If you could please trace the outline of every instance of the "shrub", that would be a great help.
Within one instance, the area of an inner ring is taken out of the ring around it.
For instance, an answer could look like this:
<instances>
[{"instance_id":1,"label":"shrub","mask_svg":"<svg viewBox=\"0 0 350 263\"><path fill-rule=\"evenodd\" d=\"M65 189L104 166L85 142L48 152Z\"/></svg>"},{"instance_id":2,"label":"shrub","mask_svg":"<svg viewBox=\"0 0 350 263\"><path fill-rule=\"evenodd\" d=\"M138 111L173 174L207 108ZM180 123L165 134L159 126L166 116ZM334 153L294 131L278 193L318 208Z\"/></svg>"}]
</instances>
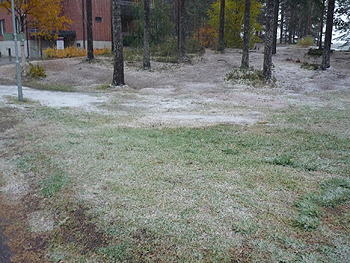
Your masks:
<instances>
[{"instance_id":1,"label":"shrub","mask_svg":"<svg viewBox=\"0 0 350 263\"><path fill-rule=\"evenodd\" d=\"M217 38L216 36L214 27L210 25L207 24L206 23L204 28L200 28L197 32L194 33L193 39L195 39L200 42L201 46L207 48L213 48L216 46Z\"/></svg>"},{"instance_id":2,"label":"shrub","mask_svg":"<svg viewBox=\"0 0 350 263\"><path fill-rule=\"evenodd\" d=\"M301 68L307 69L310 70L316 70L320 68L320 65L318 64L313 63L303 62L301 66Z\"/></svg>"},{"instance_id":3,"label":"shrub","mask_svg":"<svg viewBox=\"0 0 350 263\"><path fill-rule=\"evenodd\" d=\"M48 58L56 58L57 56L57 48L55 47L53 48L48 48L43 51L45 57Z\"/></svg>"},{"instance_id":4,"label":"shrub","mask_svg":"<svg viewBox=\"0 0 350 263\"><path fill-rule=\"evenodd\" d=\"M313 38L311 36L307 36L307 37L299 39L297 43L297 45L304 47L312 46L314 42Z\"/></svg>"},{"instance_id":5,"label":"shrub","mask_svg":"<svg viewBox=\"0 0 350 263\"><path fill-rule=\"evenodd\" d=\"M94 55L108 55L112 53L111 48L105 48L101 49L94 49Z\"/></svg>"},{"instance_id":6,"label":"shrub","mask_svg":"<svg viewBox=\"0 0 350 263\"><path fill-rule=\"evenodd\" d=\"M166 57L173 56L178 56L178 53L177 42L173 40L167 40L169 41L164 41L162 44L158 45L152 45L151 48L151 55L156 56Z\"/></svg>"},{"instance_id":7,"label":"shrub","mask_svg":"<svg viewBox=\"0 0 350 263\"><path fill-rule=\"evenodd\" d=\"M192 54L196 53L200 53L204 51L204 49L201 44L200 41L199 41L195 39L188 39L190 40L186 41L186 49L187 53L192 53Z\"/></svg>"},{"instance_id":8,"label":"shrub","mask_svg":"<svg viewBox=\"0 0 350 263\"><path fill-rule=\"evenodd\" d=\"M62 58L79 57L86 56L86 54L87 54L85 49L78 48L70 46L71 47L68 47L63 50L57 50L57 48L55 47L46 49L43 52L46 58Z\"/></svg>"},{"instance_id":9,"label":"shrub","mask_svg":"<svg viewBox=\"0 0 350 263\"><path fill-rule=\"evenodd\" d=\"M29 72L29 76L32 78L36 78L36 79L44 77L46 77L45 69L42 66L38 65L34 65L30 63L29 64L30 68Z\"/></svg>"},{"instance_id":10,"label":"shrub","mask_svg":"<svg viewBox=\"0 0 350 263\"><path fill-rule=\"evenodd\" d=\"M309 55L316 56L322 56L323 54L323 49L318 49L310 48L307 54Z\"/></svg>"},{"instance_id":11,"label":"shrub","mask_svg":"<svg viewBox=\"0 0 350 263\"><path fill-rule=\"evenodd\" d=\"M263 72L260 70L255 70L252 68L246 69L236 68L226 75L225 79L234 83L235 84L240 84L251 85L255 87L264 86L268 84L268 83L263 75Z\"/></svg>"}]
</instances>

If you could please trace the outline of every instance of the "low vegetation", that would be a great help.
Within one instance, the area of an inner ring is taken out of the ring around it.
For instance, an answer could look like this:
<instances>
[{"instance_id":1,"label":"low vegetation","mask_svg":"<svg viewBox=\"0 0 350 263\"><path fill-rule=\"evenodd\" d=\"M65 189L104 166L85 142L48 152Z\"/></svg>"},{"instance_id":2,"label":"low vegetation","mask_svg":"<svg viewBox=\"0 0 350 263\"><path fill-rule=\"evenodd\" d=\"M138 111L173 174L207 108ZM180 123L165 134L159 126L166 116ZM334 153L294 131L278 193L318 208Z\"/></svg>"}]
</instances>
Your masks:
<instances>
[{"instance_id":1,"label":"low vegetation","mask_svg":"<svg viewBox=\"0 0 350 263\"><path fill-rule=\"evenodd\" d=\"M49 257L54 262L251 262L340 262L349 256L350 215L349 211L350 189L349 173L350 169L350 140L343 129L349 129L349 106L340 110L329 106L325 108L294 107L278 110L265 122L252 125L221 125L203 128L130 128L118 126L118 117L63 109L55 109L38 106L27 110L25 127L19 131L26 145L13 161L19 173L35 175L35 195L43 197L50 211L55 211L55 226L50 238Z\"/></svg>"},{"instance_id":2,"label":"low vegetation","mask_svg":"<svg viewBox=\"0 0 350 263\"><path fill-rule=\"evenodd\" d=\"M321 65L316 63L312 63L304 62L301 64L301 68L307 69L310 70L315 70L320 69Z\"/></svg>"},{"instance_id":3,"label":"low vegetation","mask_svg":"<svg viewBox=\"0 0 350 263\"><path fill-rule=\"evenodd\" d=\"M314 42L314 40L311 36L307 36L298 40L297 45L304 47L306 47L313 46Z\"/></svg>"},{"instance_id":4,"label":"low vegetation","mask_svg":"<svg viewBox=\"0 0 350 263\"><path fill-rule=\"evenodd\" d=\"M84 49L71 46L67 47L63 50L57 50L57 47L49 48L48 48L43 51L44 55L44 57L49 59L56 58L64 58L79 57L83 57L87 55L87 51ZM104 48L102 49L94 49L94 55L110 55L111 53L111 49L109 48Z\"/></svg>"},{"instance_id":5,"label":"low vegetation","mask_svg":"<svg viewBox=\"0 0 350 263\"><path fill-rule=\"evenodd\" d=\"M45 68L38 64L34 65L30 63L29 64L30 68L28 73L30 78L38 79L47 77L46 76Z\"/></svg>"},{"instance_id":6,"label":"low vegetation","mask_svg":"<svg viewBox=\"0 0 350 263\"><path fill-rule=\"evenodd\" d=\"M249 85L255 87L261 87L269 85L271 85L272 84L265 80L267 79L263 76L263 71L261 70L257 70L253 68L246 69L238 68L234 68L231 72L227 74L225 79L230 82L236 84L240 84Z\"/></svg>"}]
</instances>

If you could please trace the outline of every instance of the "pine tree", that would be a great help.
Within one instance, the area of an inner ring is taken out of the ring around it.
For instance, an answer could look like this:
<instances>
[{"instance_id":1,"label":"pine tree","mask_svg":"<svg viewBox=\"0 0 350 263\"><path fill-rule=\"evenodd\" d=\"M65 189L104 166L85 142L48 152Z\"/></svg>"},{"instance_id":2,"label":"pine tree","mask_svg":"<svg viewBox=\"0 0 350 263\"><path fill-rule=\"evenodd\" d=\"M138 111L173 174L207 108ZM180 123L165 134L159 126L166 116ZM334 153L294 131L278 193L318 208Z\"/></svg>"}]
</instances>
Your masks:
<instances>
[{"instance_id":1,"label":"pine tree","mask_svg":"<svg viewBox=\"0 0 350 263\"><path fill-rule=\"evenodd\" d=\"M179 24L179 44L180 60L183 61L187 61L186 48L186 13L185 0L179 0Z\"/></svg>"},{"instance_id":2,"label":"pine tree","mask_svg":"<svg viewBox=\"0 0 350 263\"><path fill-rule=\"evenodd\" d=\"M266 32L265 36L264 55L263 73L264 77L268 80L271 80L272 74L272 55L273 35L273 26L274 6L274 1L276 0L267 0L266 19Z\"/></svg>"},{"instance_id":3,"label":"pine tree","mask_svg":"<svg viewBox=\"0 0 350 263\"><path fill-rule=\"evenodd\" d=\"M122 28L121 19L121 11L120 0L112 0L112 19L113 35L114 51L115 55L114 60L114 68L112 85L115 86L121 86L125 84L124 79L124 69L123 46Z\"/></svg>"},{"instance_id":4,"label":"pine tree","mask_svg":"<svg viewBox=\"0 0 350 263\"><path fill-rule=\"evenodd\" d=\"M224 40L224 36L225 18L225 0L221 0L220 4L220 8L219 29L219 34L217 47L217 51L224 51L225 47Z\"/></svg>"},{"instance_id":5,"label":"pine tree","mask_svg":"<svg viewBox=\"0 0 350 263\"><path fill-rule=\"evenodd\" d=\"M93 46L93 37L92 18L92 5L91 0L86 0L86 4L87 22L87 60L89 61L94 59Z\"/></svg>"},{"instance_id":6,"label":"pine tree","mask_svg":"<svg viewBox=\"0 0 350 263\"><path fill-rule=\"evenodd\" d=\"M276 54L277 52L277 34L278 20L279 8L280 0L275 0L274 7L274 16L273 33L273 41L272 54Z\"/></svg>"},{"instance_id":7,"label":"pine tree","mask_svg":"<svg viewBox=\"0 0 350 263\"><path fill-rule=\"evenodd\" d=\"M146 69L150 69L151 65L150 62L150 37L149 22L150 4L149 0L144 0L144 47L143 51L144 55L143 62L143 68Z\"/></svg>"},{"instance_id":8,"label":"pine tree","mask_svg":"<svg viewBox=\"0 0 350 263\"><path fill-rule=\"evenodd\" d=\"M334 14L335 4L335 0L328 0L327 16L326 29L325 38L325 42L323 52L322 64L321 67L323 70L330 67L330 57L331 47L332 33Z\"/></svg>"},{"instance_id":9,"label":"pine tree","mask_svg":"<svg viewBox=\"0 0 350 263\"><path fill-rule=\"evenodd\" d=\"M249 51L250 27L250 7L251 1L249 0L245 0L245 6L244 23L244 27L243 46L243 52L242 57L241 68L249 68Z\"/></svg>"}]
</instances>

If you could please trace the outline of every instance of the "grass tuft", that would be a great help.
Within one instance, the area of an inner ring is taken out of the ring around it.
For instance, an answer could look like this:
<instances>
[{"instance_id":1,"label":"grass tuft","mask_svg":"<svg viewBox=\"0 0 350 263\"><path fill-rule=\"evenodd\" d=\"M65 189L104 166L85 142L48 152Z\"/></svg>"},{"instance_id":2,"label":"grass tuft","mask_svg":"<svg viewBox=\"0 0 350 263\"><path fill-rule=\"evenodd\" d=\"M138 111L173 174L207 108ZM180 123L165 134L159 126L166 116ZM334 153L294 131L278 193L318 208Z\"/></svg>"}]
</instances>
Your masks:
<instances>
[{"instance_id":1,"label":"grass tuft","mask_svg":"<svg viewBox=\"0 0 350 263\"><path fill-rule=\"evenodd\" d=\"M61 188L62 188L70 182L69 178L66 175L62 174L57 174L46 178L41 182L42 190L41 190L45 197L51 197L57 192L61 190Z\"/></svg>"}]
</instances>

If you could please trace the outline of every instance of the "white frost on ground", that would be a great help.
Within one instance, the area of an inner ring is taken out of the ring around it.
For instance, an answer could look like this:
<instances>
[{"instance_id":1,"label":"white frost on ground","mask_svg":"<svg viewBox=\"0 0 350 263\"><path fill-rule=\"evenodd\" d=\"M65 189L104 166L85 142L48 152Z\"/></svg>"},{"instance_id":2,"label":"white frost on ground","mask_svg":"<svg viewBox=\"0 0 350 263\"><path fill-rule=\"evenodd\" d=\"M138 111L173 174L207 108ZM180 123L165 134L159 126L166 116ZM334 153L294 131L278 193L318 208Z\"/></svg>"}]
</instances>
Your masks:
<instances>
[{"instance_id":1,"label":"white frost on ground","mask_svg":"<svg viewBox=\"0 0 350 263\"><path fill-rule=\"evenodd\" d=\"M37 90L25 87L23 87L23 98L32 100L40 102L42 105L56 108L69 107L77 107L82 108L86 110L91 110L94 108L93 103L102 103L107 101L107 97L98 95L93 95L81 93L73 92L61 92L51 91ZM0 101L5 102L5 96L18 96L18 90L17 86L0 86Z\"/></svg>"},{"instance_id":2,"label":"white frost on ground","mask_svg":"<svg viewBox=\"0 0 350 263\"><path fill-rule=\"evenodd\" d=\"M125 79L127 85L121 89L99 89L98 85L107 85L112 74L113 70L111 63L99 60L92 64L82 62L81 58L50 61L41 61L47 72L47 78L39 81L45 84L56 83L75 87L78 92L60 92L37 90L23 87L24 98L40 102L43 106L56 107L77 108L88 111L94 111L119 118L117 124L135 127L146 126L163 126L173 127L186 126L190 127L212 125L225 123L232 124L248 124L265 121L270 109L281 109L293 106L307 105L312 107L323 106L328 102L322 97L326 94L330 95L336 91L348 91L350 87L350 52L334 52L331 59L332 67L324 71L320 70L308 70L300 67L303 63L310 64L320 64L322 58L307 55L308 49L294 46L279 46L277 52L273 57L273 75L276 81L276 85L271 87L255 87L245 84L234 84L225 80L225 76L233 69L239 69L242 54L240 50L228 49L222 55L207 49L202 57L193 59L190 64L172 64L152 62L152 71L140 70L137 65L130 66L126 62ZM263 51L258 49L250 52L250 65L256 69L261 70L263 63ZM17 86L0 86L0 103L11 104L4 96L12 96L17 97ZM13 80L14 65L6 65L1 68L3 76ZM19 104L13 104L9 106L24 107Z\"/></svg>"}]
</instances>

